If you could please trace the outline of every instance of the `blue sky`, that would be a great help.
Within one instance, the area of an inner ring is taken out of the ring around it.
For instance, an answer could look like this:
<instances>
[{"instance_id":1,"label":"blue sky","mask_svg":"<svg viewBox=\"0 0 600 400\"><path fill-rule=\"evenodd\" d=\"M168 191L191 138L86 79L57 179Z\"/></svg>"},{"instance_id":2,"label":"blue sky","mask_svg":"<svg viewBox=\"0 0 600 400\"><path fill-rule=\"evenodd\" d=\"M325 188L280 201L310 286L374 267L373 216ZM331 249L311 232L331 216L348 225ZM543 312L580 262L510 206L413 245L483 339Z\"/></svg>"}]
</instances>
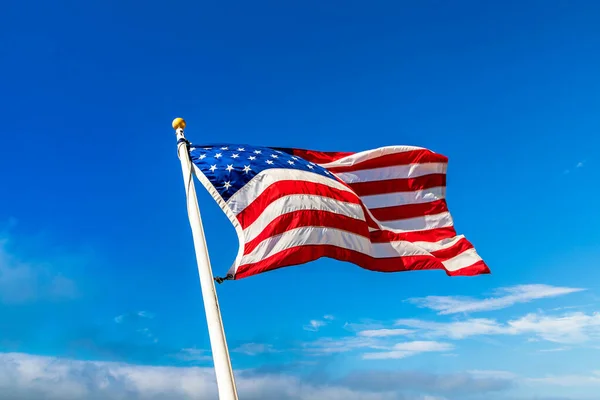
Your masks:
<instances>
[{"instance_id":1,"label":"blue sky","mask_svg":"<svg viewBox=\"0 0 600 400\"><path fill-rule=\"evenodd\" d=\"M450 157L447 198L458 231L468 237L491 268L492 275L470 278L449 278L440 270L383 275L327 259L218 286L218 293L242 399L311 399L591 399L600 389L599 243L597 199L600 91L600 5L595 1L457 2L188 2L45 2L24 0L6 5L0 18L0 81L2 193L0 211L0 394L29 399L44 393L60 398L215 398L208 338L171 119L181 115L188 121L187 136L192 142L226 142L352 152L392 144L424 146ZM238 242L232 227L209 195L197 186L214 273L224 274L235 257Z\"/></svg>"}]
</instances>

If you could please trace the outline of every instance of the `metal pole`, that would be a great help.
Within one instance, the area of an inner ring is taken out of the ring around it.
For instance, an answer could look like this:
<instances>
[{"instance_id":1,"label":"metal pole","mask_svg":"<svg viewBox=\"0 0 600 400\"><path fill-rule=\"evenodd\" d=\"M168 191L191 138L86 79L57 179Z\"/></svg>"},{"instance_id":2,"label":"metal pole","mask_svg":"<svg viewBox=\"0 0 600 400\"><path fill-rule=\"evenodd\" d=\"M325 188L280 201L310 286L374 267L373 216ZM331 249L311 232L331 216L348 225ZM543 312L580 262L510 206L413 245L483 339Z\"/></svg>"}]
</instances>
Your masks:
<instances>
[{"instance_id":1,"label":"metal pole","mask_svg":"<svg viewBox=\"0 0 600 400\"><path fill-rule=\"evenodd\" d=\"M178 154L181 164L186 193L188 214L191 227L203 300L207 322L219 396L220 400L238 400L236 387L221 316L205 237L193 179L191 162L187 148L187 144L185 140L184 131L186 124L182 118L175 118L171 125L176 132L178 143Z\"/></svg>"}]
</instances>

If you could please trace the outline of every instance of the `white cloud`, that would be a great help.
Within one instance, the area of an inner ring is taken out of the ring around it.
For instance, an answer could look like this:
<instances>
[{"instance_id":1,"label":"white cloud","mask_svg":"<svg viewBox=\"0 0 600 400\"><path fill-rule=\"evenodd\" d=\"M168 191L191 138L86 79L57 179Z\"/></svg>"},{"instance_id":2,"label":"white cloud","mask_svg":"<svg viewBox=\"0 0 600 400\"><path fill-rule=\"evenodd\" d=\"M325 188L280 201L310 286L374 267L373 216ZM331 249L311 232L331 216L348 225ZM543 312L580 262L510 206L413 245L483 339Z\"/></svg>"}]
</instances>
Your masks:
<instances>
[{"instance_id":1,"label":"white cloud","mask_svg":"<svg viewBox=\"0 0 600 400\"><path fill-rule=\"evenodd\" d=\"M325 337L309 342L302 343L302 352L307 355L312 356L329 356L336 354L355 352L361 353L361 358L368 359L403 358L427 352L445 352L455 348L451 344L432 341L412 341L399 343L393 340L394 335L390 334L391 330L385 330L381 333L375 330L363 335L342 337L338 338L329 338Z\"/></svg>"},{"instance_id":2,"label":"white cloud","mask_svg":"<svg viewBox=\"0 0 600 400\"><path fill-rule=\"evenodd\" d=\"M133 321L141 319L153 319L155 315L147 311L138 311L136 312L132 312L120 315L114 318L114 320L117 324L121 324L127 321Z\"/></svg>"},{"instance_id":3,"label":"white cloud","mask_svg":"<svg viewBox=\"0 0 600 400\"><path fill-rule=\"evenodd\" d=\"M309 324L305 325L302 329L309 331L318 331L321 327L325 326L329 323L335 319L332 315L325 315L324 317L323 315L323 320L313 320L309 321Z\"/></svg>"},{"instance_id":4,"label":"white cloud","mask_svg":"<svg viewBox=\"0 0 600 400\"><path fill-rule=\"evenodd\" d=\"M552 375L535 378L522 378L511 372L478 370L444 374L405 370L388 371L379 369L370 371L356 371L338 379L305 380L294 375L261 373L253 370L236 370L236 381L240 398L247 400L430 400L473 398L507 398L493 396L518 385L535 386L536 393L554 386L577 389L588 387L594 393L600 385L600 370L586 374ZM213 368L153 366L111 362L89 361L78 361L64 358L37 356L19 353L0 353L0 398L15 400L77 400L81 399L98 400L205 400L217 398ZM408 342L395 345L395 350L402 352L444 351L450 346L444 343L422 342ZM192 348L184 352L196 357L208 357L205 351Z\"/></svg>"},{"instance_id":5,"label":"white cloud","mask_svg":"<svg viewBox=\"0 0 600 400\"><path fill-rule=\"evenodd\" d=\"M363 359L398 359L413 356L420 353L431 352L446 352L454 349L453 344L431 341L415 341L411 342L405 342L394 345L392 350L383 352L372 352L363 354Z\"/></svg>"},{"instance_id":6,"label":"white cloud","mask_svg":"<svg viewBox=\"0 0 600 400\"><path fill-rule=\"evenodd\" d=\"M313 331L318 331L319 329L327 324L325 321L315 320L311 320L307 326L306 324L303 328L304 330Z\"/></svg>"},{"instance_id":7,"label":"white cloud","mask_svg":"<svg viewBox=\"0 0 600 400\"><path fill-rule=\"evenodd\" d=\"M545 386L550 385L570 387L593 386L600 386L600 371L595 371L590 374L584 375L555 375L539 378L529 378L525 380L527 383L541 384Z\"/></svg>"},{"instance_id":8,"label":"white cloud","mask_svg":"<svg viewBox=\"0 0 600 400\"><path fill-rule=\"evenodd\" d=\"M159 367L107 362L79 361L60 358L35 356L17 353L0 353L0 398L16 400L36 400L42 398L49 400L73 400L77 399L104 400L211 400L218 398L213 368L183 367ZM411 400L440 399L426 393L415 395L403 395L398 390L402 388L397 386L394 390L368 389L347 386L341 382L317 383L303 380L297 377L281 374L261 374L251 371L236 371L236 382L240 398L247 400L313 400L317 399L338 400Z\"/></svg>"},{"instance_id":9,"label":"white cloud","mask_svg":"<svg viewBox=\"0 0 600 400\"><path fill-rule=\"evenodd\" d=\"M469 319L464 321L446 322L437 322L414 319L403 319L397 320L395 324L399 326L405 326L421 330L422 336L437 337L444 337L452 339L462 339L473 336L481 335L506 334L506 329L495 320L489 319L478 318L476 319Z\"/></svg>"},{"instance_id":10,"label":"white cloud","mask_svg":"<svg viewBox=\"0 0 600 400\"><path fill-rule=\"evenodd\" d=\"M600 313L596 313L588 315L581 312L567 314L559 317L534 314L529 314L519 319L508 322L507 328L510 333L515 334L526 334L531 333L545 340L558 343L583 343L592 339L596 339L600 338Z\"/></svg>"},{"instance_id":11,"label":"white cloud","mask_svg":"<svg viewBox=\"0 0 600 400\"><path fill-rule=\"evenodd\" d=\"M197 362L212 361L212 357L209 352L201 349L193 348L183 348L177 353L172 356L179 360L189 362Z\"/></svg>"},{"instance_id":12,"label":"white cloud","mask_svg":"<svg viewBox=\"0 0 600 400\"><path fill-rule=\"evenodd\" d=\"M485 318L473 318L448 322L440 322L415 319L400 319L394 322L395 328L384 327L375 329L356 330L356 335L337 338L323 338L302 344L302 350L305 354L318 356L354 352L361 352L363 358L371 359L392 358L402 358L429 351L447 352L454 347L445 343L436 348L440 338L459 340L479 336L497 336L501 335L516 336L525 336L526 341L544 341L563 344L581 344L600 340L600 313L587 314L579 312L560 315L546 315L539 313L532 313L506 322ZM434 346L423 350L404 348L405 343L394 343L394 338L403 337L425 339L421 341L405 342L426 344ZM559 351L557 348L549 351Z\"/></svg>"},{"instance_id":13,"label":"white cloud","mask_svg":"<svg viewBox=\"0 0 600 400\"><path fill-rule=\"evenodd\" d=\"M369 330L362 330L357 333L358 336L371 337L383 337L402 336L409 335L415 332L414 330L402 329L371 329Z\"/></svg>"},{"instance_id":14,"label":"white cloud","mask_svg":"<svg viewBox=\"0 0 600 400\"><path fill-rule=\"evenodd\" d=\"M571 349L568 347L557 347L559 348L542 349L537 351L540 352L545 353L554 352L558 352L567 351Z\"/></svg>"},{"instance_id":15,"label":"white cloud","mask_svg":"<svg viewBox=\"0 0 600 400\"><path fill-rule=\"evenodd\" d=\"M138 333L150 340L154 343L158 343L159 339L155 336L154 335L152 331L148 328L142 328L137 330Z\"/></svg>"},{"instance_id":16,"label":"white cloud","mask_svg":"<svg viewBox=\"0 0 600 400\"><path fill-rule=\"evenodd\" d=\"M472 376L478 378L494 378L508 380L518 379L518 376L512 372L499 370L471 370L467 372Z\"/></svg>"},{"instance_id":17,"label":"white cloud","mask_svg":"<svg viewBox=\"0 0 600 400\"><path fill-rule=\"evenodd\" d=\"M407 342L396 344L394 347L395 350L411 352L430 352L432 351L436 352L441 351L446 351L454 348L454 346L450 344L431 341L414 341L412 342Z\"/></svg>"},{"instance_id":18,"label":"white cloud","mask_svg":"<svg viewBox=\"0 0 600 400\"><path fill-rule=\"evenodd\" d=\"M269 353L278 352L271 344L255 343L246 343L242 345L232 350L232 351L252 356L265 353Z\"/></svg>"},{"instance_id":19,"label":"white cloud","mask_svg":"<svg viewBox=\"0 0 600 400\"><path fill-rule=\"evenodd\" d=\"M575 309L587 308L595 306L596 305L592 303L588 303L588 304L577 305L567 306L556 307L550 310L553 311L561 311Z\"/></svg>"},{"instance_id":20,"label":"white cloud","mask_svg":"<svg viewBox=\"0 0 600 400\"><path fill-rule=\"evenodd\" d=\"M428 394L426 395L448 397L454 400L475 399L472 395L480 395L479 399L489 399L492 392L501 392L513 387L518 377L505 371L469 371L449 373L439 373L423 371L399 370L387 370L378 368L374 370L361 370L352 372L340 381L351 388L378 390L390 390L401 388L407 391Z\"/></svg>"},{"instance_id":21,"label":"white cloud","mask_svg":"<svg viewBox=\"0 0 600 400\"><path fill-rule=\"evenodd\" d=\"M585 166L586 160L581 160L583 161L579 161L575 166L574 169L579 169ZM569 169L567 169L563 171L564 176L565 175L568 174L572 171Z\"/></svg>"},{"instance_id":22,"label":"white cloud","mask_svg":"<svg viewBox=\"0 0 600 400\"><path fill-rule=\"evenodd\" d=\"M305 342L302 346L304 352L310 355L320 356L366 349L388 349L388 347L376 338L366 337L343 337L341 338L321 338L311 342Z\"/></svg>"},{"instance_id":23,"label":"white cloud","mask_svg":"<svg viewBox=\"0 0 600 400\"><path fill-rule=\"evenodd\" d=\"M369 321L365 322L357 323L344 322L343 329L348 330L346 331L356 332L368 330L373 330L385 328L385 324L381 322L377 321Z\"/></svg>"},{"instance_id":24,"label":"white cloud","mask_svg":"<svg viewBox=\"0 0 600 400\"><path fill-rule=\"evenodd\" d=\"M500 309L508 307L518 303L526 303L534 300L565 295L586 290L581 288L559 287L541 284L531 284L529 285L520 285L498 289L493 297L482 299L467 297L443 296L429 296L421 298L413 298L406 300L422 308L428 308L437 311L439 315L445 315L459 313L469 313L487 311Z\"/></svg>"},{"instance_id":25,"label":"white cloud","mask_svg":"<svg viewBox=\"0 0 600 400\"><path fill-rule=\"evenodd\" d=\"M569 344L574 343L585 343L593 340L600 339L600 313L587 314L580 312L556 316L550 316L532 313L503 324L495 320L479 318L462 321L446 322L436 322L413 319L403 319L396 321L396 326L403 326L420 330L420 334L426 337L444 337L452 339L462 339L474 336L485 335L534 335L533 339L539 339L557 343Z\"/></svg>"}]
</instances>

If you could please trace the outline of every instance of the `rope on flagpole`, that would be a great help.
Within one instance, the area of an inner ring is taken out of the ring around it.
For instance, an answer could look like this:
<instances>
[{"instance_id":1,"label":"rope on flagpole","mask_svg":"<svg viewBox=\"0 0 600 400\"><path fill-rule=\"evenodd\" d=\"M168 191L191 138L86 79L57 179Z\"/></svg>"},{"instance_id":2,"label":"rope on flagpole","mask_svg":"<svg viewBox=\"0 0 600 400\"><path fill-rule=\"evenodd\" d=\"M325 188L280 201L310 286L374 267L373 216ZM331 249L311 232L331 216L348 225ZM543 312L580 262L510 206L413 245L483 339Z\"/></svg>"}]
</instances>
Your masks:
<instances>
[{"instance_id":1,"label":"rope on flagpole","mask_svg":"<svg viewBox=\"0 0 600 400\"><path fill-rule=\"evenodd\" d=\"M229 274L227 276L223 277L215 277L214 280L219 284L223 283L223 282L228 280L232 280L234 279L233 275Z\"/></svg>"}]
</instances>

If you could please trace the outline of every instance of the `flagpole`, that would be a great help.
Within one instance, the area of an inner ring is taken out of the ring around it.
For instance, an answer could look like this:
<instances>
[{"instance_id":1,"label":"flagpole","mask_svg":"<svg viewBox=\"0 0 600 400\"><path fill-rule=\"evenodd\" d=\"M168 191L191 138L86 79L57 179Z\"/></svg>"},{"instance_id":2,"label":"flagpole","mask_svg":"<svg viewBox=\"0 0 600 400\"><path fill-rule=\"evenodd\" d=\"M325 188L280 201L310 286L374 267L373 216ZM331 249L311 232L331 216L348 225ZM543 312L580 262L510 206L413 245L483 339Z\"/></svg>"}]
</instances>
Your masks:
<instances>
[{"instance_id":1,"label":"flagpole","mask_svg":"<svg viewBox=\"0 0 600 400\"><path fill-rule=\"evenodd\" d=\"M191 163L184 134L186 123L182 118L175 118L171 125L176 132L177 138L178 154L181 164L186 193L188 214L191 227L201 288L208 328L219 396L219 400L238 400L237 392L220 311L208 252L200 213L193 179Z\"/></svg>"}]
</instances>

